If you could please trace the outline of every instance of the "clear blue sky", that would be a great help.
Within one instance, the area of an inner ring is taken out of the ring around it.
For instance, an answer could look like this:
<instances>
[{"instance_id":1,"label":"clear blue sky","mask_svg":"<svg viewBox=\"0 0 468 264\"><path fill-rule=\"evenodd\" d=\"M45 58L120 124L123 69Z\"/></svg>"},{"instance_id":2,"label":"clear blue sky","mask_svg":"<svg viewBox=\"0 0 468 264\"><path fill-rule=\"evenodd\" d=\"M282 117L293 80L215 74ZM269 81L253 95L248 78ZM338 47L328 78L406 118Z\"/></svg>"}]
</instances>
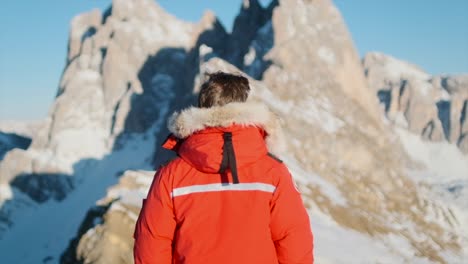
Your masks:
<instances>
[{"instance_id":1,"label":"clear blue sky","mask_svg":"<svg viewBox=\"0 0 468 264\"><path fill-rule=\"evenodd\" d=\"M110 5L111 0L46 0L42 1L32 0L3 1L0 14L0 120L33 120L45 117L54 98L65 62L69 26L69 22L74 15L96 8L103 10ZM347 23L361 56L369 51L380 51L411 62L418 65L432 74L447 73L468 73L468 0L428 1L424 0L335 0ZM179 0L159 0L158 2L168 11L185 20L198 21L206 9L213 10L229 30L241 4L241 0L222 1L218 0L185 1Z\"/></svg>"}]
</instances>

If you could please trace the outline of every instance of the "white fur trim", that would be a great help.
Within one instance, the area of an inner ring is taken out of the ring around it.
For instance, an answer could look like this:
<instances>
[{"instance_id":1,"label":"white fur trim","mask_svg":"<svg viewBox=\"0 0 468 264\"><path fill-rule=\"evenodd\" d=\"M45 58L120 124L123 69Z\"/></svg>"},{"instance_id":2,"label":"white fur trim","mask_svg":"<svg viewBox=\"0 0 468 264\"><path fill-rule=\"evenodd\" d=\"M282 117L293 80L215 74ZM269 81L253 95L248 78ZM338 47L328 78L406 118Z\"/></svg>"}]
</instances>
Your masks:
<instances>
[{"instance_id":1,"label":"white fur trim","mask_svg":"<svg viewBox=\"0 0 468 264\"><path fill-rule=\"evenodd\" d=\"M169 119L168 124L169 131L179 138L185 138L196 132L209 127L228 127L235 123L239 125L254 126L260 127L266 131L267 135L266 141L269 151L277 155L281 155L285 151L286 147L278 117L269 110L266 105L258 103L246 102L248 103L232 103L219 107L219 106L208 108L191 107L181 111L180 113L175 112Z\"/></svg>"}]
</instances>

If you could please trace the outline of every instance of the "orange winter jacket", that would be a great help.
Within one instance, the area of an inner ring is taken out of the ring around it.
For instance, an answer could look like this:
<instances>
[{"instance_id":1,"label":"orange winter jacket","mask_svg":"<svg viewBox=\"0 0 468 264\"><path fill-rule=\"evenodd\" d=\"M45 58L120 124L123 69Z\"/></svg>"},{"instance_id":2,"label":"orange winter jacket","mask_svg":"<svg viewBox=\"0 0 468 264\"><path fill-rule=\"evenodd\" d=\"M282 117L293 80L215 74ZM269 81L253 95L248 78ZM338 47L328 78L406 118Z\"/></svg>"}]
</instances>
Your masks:
<instances>
[{"instance_id":1,"label":"orange winter jacket","mask_svg":"<svg viewBox=\"0 0 468 264\"><path fill-rule=\"evenodd\" d=\"M204 264L217 263L256 264L269 263L313 263L313 239L308 216L289 172L285 165L269 153L265 141L270 141L278 134L272 114L262 105L247 103L232 103L222 107L204 108L192 108L174 116L171 120L169 128L174 135L166 140L163 147L177 151L178 157L159 169L155 176L147 197L144 201L135 229L134 259L136 264L149 263L159 263L166 264L175 263Z\"/></svg>"}]
</instances>

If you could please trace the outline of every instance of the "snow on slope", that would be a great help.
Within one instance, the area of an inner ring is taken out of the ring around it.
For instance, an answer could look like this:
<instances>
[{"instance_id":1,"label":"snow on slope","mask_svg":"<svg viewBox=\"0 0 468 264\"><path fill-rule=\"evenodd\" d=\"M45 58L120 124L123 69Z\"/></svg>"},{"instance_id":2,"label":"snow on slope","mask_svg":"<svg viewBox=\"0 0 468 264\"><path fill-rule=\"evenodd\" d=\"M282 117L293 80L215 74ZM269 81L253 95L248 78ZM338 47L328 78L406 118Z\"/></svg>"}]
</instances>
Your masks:
<instances>
[{"instance_id":1,"label":"snow on slope","mask_svg":"<svg viewBox=\"0 0 468 264\"><path fill-rule=\"evenodd\" d=\"M58 263L60 255L65 251L70 239L74 237L81 222L88 209L94 205L96 201L104 196L106 188L115 184L119 180L115 177L123 171L129 169L144 169L151 170L151 158L153 153L155 142L154 134L159 127L154 126L145 133L134 135L126 142L125 147L106 156L101 160L90 160L87 164L74 171L75 176L81 180L76 189L68 194L67 198L60 203L52 199L40 205L34 203L32 210L17 210L13 211L14 224L0 241L0 259L2 263L9 263L36 264L40 259L45 263ZM40 229L36 226L40 222Z\"/></svg>"},{"instance_id":2,"label":"snow on slope","mask_svg":"<svg viewBox=\"0 0 468 264\"><path fill-rule=\"evenodd\" d=\"M416 257L413 247L404 239L396 235L390 234L386 236L372 237L345 227L339 224L331 217L319 209L315 204L313 199L306 195L308 189L300 186L313 185L318 186L334 203L345 206L347 202L339 190L331 183L326 182L323 178L318 175L312 175L301 168L295 159L288 156L283 158L298 185L299 189L303 195L304 203L310 207L308 211L314 236L314 254L316 263L325 264L374 263L405 263L411 260L411 263L431 263L428 259L424 258Z\"/></svg>"},{"instance_id":3,"label":"snow on slope","mask_svg":"<svg viewBox=\"0 0 468 264\"><path fill-rule=\"evenodd\" d=\"M369 237L353 230L347 229L337 224L333 219L317 210L310 210L309 213L314 234L314 251L316 263L325 264L373 263L404 263L404 259L393 252L380 241ZM409 248L411 246L405 245Z\"/></svg>"},{"instance_id":4,"label":"snow on slope","mask_svg":"<svg viewBox=\"0 0 468 264\"><path fill-rule=\"evenodd\" d=\"M424 141L418 136L400 128L395 129L407 153L416 161L420 162L423 167L410 169L409 174L413 180L419 183L428 185L429 189L423 194L430 197L437 202L447 205L459 221L454 225L459 229L464 240L462 253L468 260L468 155L464 155L455 145L447 142L432 142ZM433 215L437 215L436 211Z\"/></svg>"},{"instance_id":5,"label":"snow on slope","mask_svg":"<svg viewBox=\"0 0 468 264\"><path fill-rule=\"evenodd\" d=\"M318 208L314 204L314 200L303 195L304 203L313 207L308 210L314 237L314 253L317 263L324 263L322 264L332 263L336 264L343 263L360 263L395 260L399 258L381 243L356 231L341 226L337 223L329 216L325 214ZM312 175L301 168L295 159L287 155L284 159L302 194L306 193L308 189L300 187L309 184L320 186L320 189L334 202L341 205L346 205L346 200L338 189L331 183L326 182L323 178L317 175Z\"/></svg>"},{"instance_id":6,"label":"snow on slope","mask_svg":"<svg viewBox=\"0 0 468 264\"><path fill-rule=\"evenodd\" d=\"M419 136L402 129L396 129L397 132L407 152L413 159L422 163L427 167L428 173L417 179L432 184L437 184L446 183L459 180L468 180L468 155L463 155L459 149L453 144L445 142L433 142L423 141Z\"/></svg>"},{"instance_id":7,"label":"snow on slope","mask_svg":"<svg viewBox=\"0 0 468 264\"><path fill-rule=\"evenodd\" d=\"M374 69L386 73L391 80L397 80L403 78L408 79L406 78L411 78L425 80L429 79L431 76L418 67L414 65L397 59L389 55L378 52L371 52L367 55L369 59L383 62L379 66ZM375 88L380 88L378 87L372 87Z\"/></svg>"}]
</instances>

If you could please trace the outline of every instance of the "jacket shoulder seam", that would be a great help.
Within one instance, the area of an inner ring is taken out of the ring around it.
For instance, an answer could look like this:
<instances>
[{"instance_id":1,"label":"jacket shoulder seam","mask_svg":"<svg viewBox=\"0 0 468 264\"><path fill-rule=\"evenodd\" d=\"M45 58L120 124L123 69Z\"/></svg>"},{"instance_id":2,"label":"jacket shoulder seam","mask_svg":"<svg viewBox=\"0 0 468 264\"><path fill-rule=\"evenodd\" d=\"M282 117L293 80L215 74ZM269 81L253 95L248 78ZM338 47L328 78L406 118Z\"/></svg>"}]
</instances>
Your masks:
<instances>
[{"instance_id":1,"label":"jacket shoulder seam","mask_svg":"<svg viewBox=\"0 0 468 264\"><path fill-rule=\"evenodd\" d=\"M283 161L279 158L270 152L268 152L267 155L271 158L280 163L283 163Z\"/></svg>"}]
</instances>

